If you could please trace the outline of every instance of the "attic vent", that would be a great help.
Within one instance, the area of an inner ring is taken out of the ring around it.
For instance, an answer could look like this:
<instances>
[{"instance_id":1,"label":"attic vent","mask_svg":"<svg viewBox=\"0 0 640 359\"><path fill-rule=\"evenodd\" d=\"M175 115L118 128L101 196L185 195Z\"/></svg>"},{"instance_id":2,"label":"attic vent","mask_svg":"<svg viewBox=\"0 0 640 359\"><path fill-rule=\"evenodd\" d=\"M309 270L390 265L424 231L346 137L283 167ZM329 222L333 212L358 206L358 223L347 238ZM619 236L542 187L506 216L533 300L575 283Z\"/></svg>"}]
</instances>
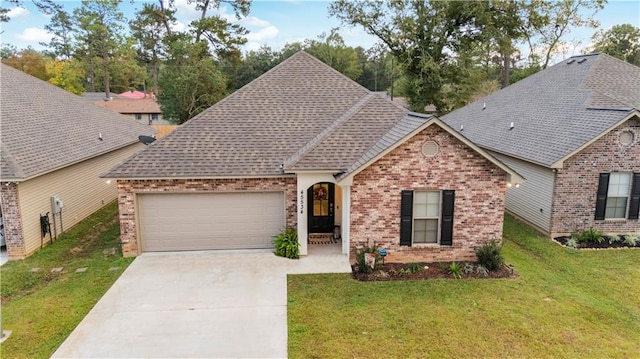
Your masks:
<instances>
[{"instance_id":1,"label":"attic vent","mask_svg":"<svg viewBox=\"0 0 640 359\"><path fill-rule=\"evenodd\" d=\"M621 133L619 137L620 144L627 146L632 144L634 139L634 134L630 131L625 131Z\"/></svg>"},{"instance_id":2,"label":"attic vent","mask_svg":"<svg viewBox=\"0 0 640 359\"><path fill-rule=\"evenodd\" d=\"M578 59L578 64L581 64L585 62L586 60L587 62L587 58L583 58L579 60Z\"/></svg>"},{"instance_id":3,"label":"attic vent","mask_svg":"<svg viewBox=\"0 0 640 359\"><path fill-rule=\"evenodd\" d=\"M575 59L571 59L565 64L571 64L575 62Z\"/></svg>"},{"instance_id":4,"label":"attic vent","mask_svg":"<svg viewBox=\"0 0 640 359\"><path fill-rule=\"evenodd\" d=\"M422 149L422 154L426 157L432 157L436 156L439 152L439 145L434 141L427 141L423 144Z\"/></svg>"}]
</instances>

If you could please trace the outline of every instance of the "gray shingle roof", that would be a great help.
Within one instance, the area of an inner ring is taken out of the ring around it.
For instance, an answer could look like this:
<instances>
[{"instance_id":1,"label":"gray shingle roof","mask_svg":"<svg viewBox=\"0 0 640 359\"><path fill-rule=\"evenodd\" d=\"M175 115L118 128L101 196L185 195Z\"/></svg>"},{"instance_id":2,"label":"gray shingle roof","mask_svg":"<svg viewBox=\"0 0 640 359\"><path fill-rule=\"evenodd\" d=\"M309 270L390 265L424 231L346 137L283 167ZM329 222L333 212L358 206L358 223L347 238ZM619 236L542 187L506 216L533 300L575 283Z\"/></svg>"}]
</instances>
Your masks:
<instances>
[{"instance_id":1,"label":"gray shingle roof","mask_svg":"<svg viewBox=\"0 0 640 359\"><path fill-rule=\"evenodd\" d=\"M282 176L281 164L290 170L311 169L334 170L347 169L405 117L406 111L379 96L372 95L369 91L305 52L299 52L215 105L187 122L171 134L151 145L111 171L106 177L117 178L198 178L248 176Z\"/></svg>"},{"instance_id":2,"label":"gray shingle roof","mask_svg":"<svg viewBox=\"0 0 640 359\"><path fill-rule=\"evenodd\" d=\"M152 128L139 124L134 120L95 105L82 98L3 64L0 68L0 178L4 181L19 181L103 154L136 142L139 135L150 135L156 132ZM104 140L98 139L100 132Z\"/></svg>"},{"instance_id":3,"label":"gray shingle roof","mask_svg":"<svg viewBox=\"0 0 640 359\"><path fill-rule=\"evenodd\" d=\"M482 147L550 167L614 126L629 115L633 109L640 109L640 68L604 54L575 56L442 117L443 121L458 131L464 125L463 135ZM514 122L514 128L510 130L510 122Z\"/></svg>"},{"instance_id":4,"label":"gray shingle roof","mask_svg":"<svg viewBox=\"0 0 640 359\"><path fill-rule=\"evenodd\" d=\"M104 101L106 96L105 92L86 92L81 95L81 97L92 102L99 101ZM119 95L114 93L110 93L110 97L113 99L119 98L123 98L123 97Z\"/></svg>"}]
</instances>

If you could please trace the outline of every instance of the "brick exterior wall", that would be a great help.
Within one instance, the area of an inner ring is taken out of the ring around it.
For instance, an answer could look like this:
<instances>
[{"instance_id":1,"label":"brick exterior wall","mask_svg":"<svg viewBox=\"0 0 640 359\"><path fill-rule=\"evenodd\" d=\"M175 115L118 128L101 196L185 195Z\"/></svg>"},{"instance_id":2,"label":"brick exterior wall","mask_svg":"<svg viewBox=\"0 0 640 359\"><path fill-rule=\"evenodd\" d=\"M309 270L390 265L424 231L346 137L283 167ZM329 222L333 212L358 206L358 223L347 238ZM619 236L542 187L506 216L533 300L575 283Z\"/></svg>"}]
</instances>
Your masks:
<instances>
[{"instance_id":1,"label":"brick exterior wall","mask_svg":"<svg viewBox=\"0 0 640 359\"><path fill-rule=\"evenodd\" d=\"M26 256L26 250L23 237L22 221L19 203L18 186L16 183L2 183L0 186L0 205L2 209L2 218L4 225L4 231L8 256L12 259L24 259Z\"/></svg>"},{"instance_id":2,"label":"brick exterior wall","mask_svg":"<svg viewBox=\"0 0 640 359\"><path fill-rule=\"evenodd\" d=\"M123 254L128 257L138 255L138 242L135 215L135 194L166 192L210 192L249 191L285 191L286 211L286 224L295 227L297 219L296 206L296 178L265 178L263 179L221 179L167 180L118 180L118 195L121 235Z\"/></svg>"},{"instance_id":3,"label":"brick exterior wall","mask_svg":"<svg viewBox=\"0 0 640 359\"><path fill-rule=\"evenodd\" d=\"M432 125L356 175L351 190L351 247L358 247L372 241L388 249L389 254L385 260L390 262L449 261L475 260L475 249L493 238L502 239L504 201L506 189L506 173L436 125ZM410 247L399 245L401 190L446 190L455 190L453 245L414 245ZM426 140L432 140L439 144L440 153L431 159L422 155L422 147Z\"/></svg>"},{"instance_id":4,"label":"brick exterior wall","mask_svg":"<svg viewBox=\"0 0 640 359\"><path fill-rule=\"evenodd\" d=\"M640 172L640 121L630 120L613 130L566 161L562 169L558 169L555 184L551 236L567 235L573 231L587 229L592 226L597 229L606 233L621 234L636 232L640 231L640 222L636 220L594 220L599 173L620 172ZM619 141L619 135L624 131L630 131L634 133L634 142L630 145L622 145Z\"/></svg>"}]
</instances>

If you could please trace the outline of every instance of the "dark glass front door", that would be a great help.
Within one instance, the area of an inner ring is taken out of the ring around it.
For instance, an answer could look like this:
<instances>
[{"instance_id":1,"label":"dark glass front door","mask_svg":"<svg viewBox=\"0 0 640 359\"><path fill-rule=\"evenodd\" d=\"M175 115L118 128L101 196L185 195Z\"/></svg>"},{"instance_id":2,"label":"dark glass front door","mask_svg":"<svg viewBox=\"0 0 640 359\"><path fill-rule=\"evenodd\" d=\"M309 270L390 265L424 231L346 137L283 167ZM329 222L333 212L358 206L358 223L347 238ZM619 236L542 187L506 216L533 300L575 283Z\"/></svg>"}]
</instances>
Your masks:
<instances>
[{"instance_id":1,"label":"dark glass front door","mask_svg":"<svg viewBox=\"0 0 640 359\"><path fill-rule=\"evenodd\" d=\"M332 233L334 228L334 193L335 187L333 183L318 183L309 188L307 198L309 199L308 212L308 233Z\"/></svg>"}]
</instances>

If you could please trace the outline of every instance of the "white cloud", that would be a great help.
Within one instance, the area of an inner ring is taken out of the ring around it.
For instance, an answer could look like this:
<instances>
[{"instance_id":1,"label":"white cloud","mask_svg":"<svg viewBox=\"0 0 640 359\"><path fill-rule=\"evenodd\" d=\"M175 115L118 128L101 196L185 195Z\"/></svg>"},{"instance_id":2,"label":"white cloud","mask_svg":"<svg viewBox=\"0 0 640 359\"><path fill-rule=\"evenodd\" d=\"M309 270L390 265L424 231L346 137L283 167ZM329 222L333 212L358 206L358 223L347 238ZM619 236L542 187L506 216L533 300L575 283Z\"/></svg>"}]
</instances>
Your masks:
<instances>
[{"instance_id":1,"label":"white cloud","mask_svg":"<svg viewBox=\"0 0 640 359\"><path fill-rule=\"evenodd\" d=\"M175 23L171 25L171 29L174 31L179 32L184 31L187 27L185 24L179 21L176 21Z\"/></svg>"},{"instance_id":2,"label":"white cloud","mask_svg":"<svg viewBox=\"0 0 640 359\"><path fill-rule=\"evenodd\" d=\"M200 13L195 9L195 5L187 3L187 0L175 0L176 12L176 17L183 23L187 24L200 17Z\"/></svg>"},{"instance_id":3,"label":"white cloud","mask_svg":"<svg viewBox=\"0 0 640 359\"><path fill-rule=\"evenodd\" d=\"M253 31L246 35L247 43L243 46L244 50L248 51L257 50L263 45L267 43L267 40L271 40L276 38L279 32L279 31L274 25L270 25L257 31Z\"/></svg>"},{"instance_id":4,"label":"white cloud","mask_svg":"<svg viewBox=\"0 0 640 359\"><path fill-rule=\"evenodd\" d=\"M267 27L271 25L270 22L258 18L253 16L249 16L240 20L240 22L243 26L248 27Z\"/></svg>"},{"instance_id":5,"label":"white cloud","mask_svg":"<svg viewBox=\"0 0 640 359\"><path fill-rule=\"evenodd\" d=\"M30 27L23 30L23 32L17 35L18 39L28 42L48 42L52 39L52 34L41 28Z\"/></svg>"},{"instance_id":6,"label":"white cloud","mask_svg":"<svg viewBox=\"0 0 640 359\"><path fill-rule=\"evenodd\" d=\"M10 9L7 14L9 18L13 19L16 18L21 17L25 17L29 15L31 13L25 8L19 7L15 7L17 8Z\"/></svg>"}]
</instances>

